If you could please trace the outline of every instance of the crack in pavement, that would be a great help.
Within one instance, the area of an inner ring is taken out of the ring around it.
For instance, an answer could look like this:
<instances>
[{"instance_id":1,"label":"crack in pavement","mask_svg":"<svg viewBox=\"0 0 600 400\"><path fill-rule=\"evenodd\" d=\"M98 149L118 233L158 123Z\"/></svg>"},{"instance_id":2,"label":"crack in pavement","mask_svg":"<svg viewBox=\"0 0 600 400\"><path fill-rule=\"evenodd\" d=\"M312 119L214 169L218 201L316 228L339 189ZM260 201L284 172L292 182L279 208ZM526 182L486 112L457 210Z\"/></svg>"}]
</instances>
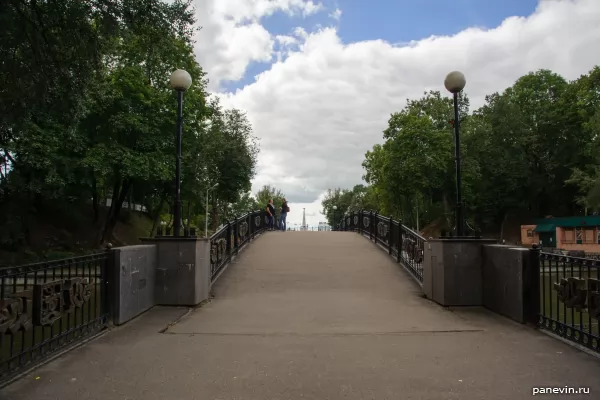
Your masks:
<instances>
[{"instance_id":1,"label":"crack in pavement","mask_svg":"<svg viewBox=\"0 0 600 400\"><path fill-rule=\"evenodd\" d=\"M259 333L261 332L238 332L234 333L230 332L171 332L167 331L162 333L169 335L208 336L257 336L261 337L284 336L312 336L316 337L353 336L395 336L426 335L452 334L457 333L478 333L485 332L485 329L462 329L458 330L429 330L407 331L373 332L347 332L313 333L281 332Z\"/></svg>"}]
</instances>

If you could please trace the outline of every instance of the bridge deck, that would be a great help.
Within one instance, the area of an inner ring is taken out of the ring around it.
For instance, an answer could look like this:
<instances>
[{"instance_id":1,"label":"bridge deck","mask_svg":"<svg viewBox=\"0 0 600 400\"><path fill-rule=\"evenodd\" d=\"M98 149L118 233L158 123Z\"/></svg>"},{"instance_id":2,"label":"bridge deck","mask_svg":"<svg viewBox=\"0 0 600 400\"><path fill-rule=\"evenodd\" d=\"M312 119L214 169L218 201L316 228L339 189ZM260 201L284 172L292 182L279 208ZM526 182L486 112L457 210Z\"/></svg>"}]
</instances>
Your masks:
<instances>
[{"instance_id":1,"label":"bridge deck","mask_svg":"<svg viewBox=\"0 0 600 400\"><path fill-rule=\"evenodd\" d=\"M533 387L591 387L592 395L553 395L558 398L595 398L600 391L600 361L555 339L477 308L447 310L420 297L421 291L399 265L373 244L356 234L343 232L273 232L261 236L245 250L214 287L215 297L210 303L188 314L162 334L157 332L181 310L157 308L134 321L64 356L5 389L1 394L11 399L96 399L100 400L123 399L352 399L525 399L531 396Z\"/></svg>"}]
</instances>

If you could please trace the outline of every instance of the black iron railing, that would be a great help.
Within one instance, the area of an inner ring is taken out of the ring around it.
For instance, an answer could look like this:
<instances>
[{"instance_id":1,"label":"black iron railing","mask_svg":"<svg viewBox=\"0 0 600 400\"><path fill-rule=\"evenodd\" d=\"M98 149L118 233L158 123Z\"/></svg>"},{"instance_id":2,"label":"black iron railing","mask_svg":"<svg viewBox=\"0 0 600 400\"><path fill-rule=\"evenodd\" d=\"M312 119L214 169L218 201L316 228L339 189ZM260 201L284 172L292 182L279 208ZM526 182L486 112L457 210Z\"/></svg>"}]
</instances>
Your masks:
<instances>
[{"instance_id":1,"label":"black iron railing","mask_svg":"<svg viewBox=\"0 0 600 400\"><path fill-rule=\"evenodd\" d=\"M102 253L68 259L0 269L0 381L3 381L76 342L89 337L106 327L108 320L107 274L112 260L110 251Z\"/></svg>"},{"instance_id":2,"label":"black iron railing","mask_svg":"<svg viewBox=\"0 0 600 400\"><path fill-rule=\"evenodd\" d=\"M426 241L422 236L405 226L400 221L395 221L390 217L381 216L377 212L369 211L358 211L346 216L341 220L339 225L342 230L358 232L372 240L387 251L396 261L400 263L416 278L418 282L422 283L423 279L423 271L424 245Z\"/></svg>"},{"instance_id":3,"label":"black iron railing","mask_svg":"<svg viewBox=\"0 0 600 400\"><path fill-rule=\"evenodd\" d=\"M541 328L600 353L600 332L599 328L600 308L600 261L594 259L574 257L551 253L539 252L539 279L540 307L539 324Z\"/></svg>"},{"instance_id":4,"label":"black iron railing","mask_svg":"<svg viewBox=\"0 0 600 400\"><path fill-rule=\"evenodd\" d=\"M230 261L232 257L256 235L267 229L268 219L265 211L256 211L249 213L226 224L219 230L210 237L211 252L210 250L211 276L211 281L214 282L222 272Z\"/></svg>"}]
</instances>

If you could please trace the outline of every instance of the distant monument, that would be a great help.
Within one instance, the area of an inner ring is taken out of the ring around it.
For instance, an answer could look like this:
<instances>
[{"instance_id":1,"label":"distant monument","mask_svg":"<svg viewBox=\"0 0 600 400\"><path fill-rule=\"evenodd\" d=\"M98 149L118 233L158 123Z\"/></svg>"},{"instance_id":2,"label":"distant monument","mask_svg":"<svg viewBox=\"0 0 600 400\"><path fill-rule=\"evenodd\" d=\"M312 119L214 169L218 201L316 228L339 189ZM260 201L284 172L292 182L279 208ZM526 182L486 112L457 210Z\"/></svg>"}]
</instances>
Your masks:
<instances>
[{"instance_id":1,"label":"distant monument","mask_svg":"<svg viewBox=\"0 0 600 400\"><path fill-rule=\"evenodd\" d=\"M308 230L307 229L307 227L305 215L305 208L303 208L303 214L301 230L304 231Z\"/></svg>"}]
</instances>

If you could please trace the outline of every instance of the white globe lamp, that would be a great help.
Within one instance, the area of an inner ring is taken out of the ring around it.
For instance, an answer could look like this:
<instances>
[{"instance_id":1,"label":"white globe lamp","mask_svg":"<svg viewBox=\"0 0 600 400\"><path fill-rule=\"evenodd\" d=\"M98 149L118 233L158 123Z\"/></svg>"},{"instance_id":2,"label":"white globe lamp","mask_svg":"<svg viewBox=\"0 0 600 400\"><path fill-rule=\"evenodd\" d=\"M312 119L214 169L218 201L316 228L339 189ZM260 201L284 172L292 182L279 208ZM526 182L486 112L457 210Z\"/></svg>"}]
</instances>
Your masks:
<instances>
[{"instance_id":1,"label":"white globe lamp","mask_svg":"<svg viewBox=\"0 0 600 400\"><path fill-rule=\"evenodd\" d=\"M444 85L447 90L452 93L458 93L462 91L466 85L466 79L463 73L459 71L451 71L446 77L444 81Z\"/></svg>"},{"instance_id":2,"label":"white globe lamp","mask_svg":"<svg viewBox=\"0 0 600 400\"><path fill-rule=\"evenodd\" d=\"M190 75L187 71L180 69L176 69L172 74L170 80L170 85L174 90L181 91L185 91L191 87L192 83L192 79Z\"/></svg>"}]
</instances>

